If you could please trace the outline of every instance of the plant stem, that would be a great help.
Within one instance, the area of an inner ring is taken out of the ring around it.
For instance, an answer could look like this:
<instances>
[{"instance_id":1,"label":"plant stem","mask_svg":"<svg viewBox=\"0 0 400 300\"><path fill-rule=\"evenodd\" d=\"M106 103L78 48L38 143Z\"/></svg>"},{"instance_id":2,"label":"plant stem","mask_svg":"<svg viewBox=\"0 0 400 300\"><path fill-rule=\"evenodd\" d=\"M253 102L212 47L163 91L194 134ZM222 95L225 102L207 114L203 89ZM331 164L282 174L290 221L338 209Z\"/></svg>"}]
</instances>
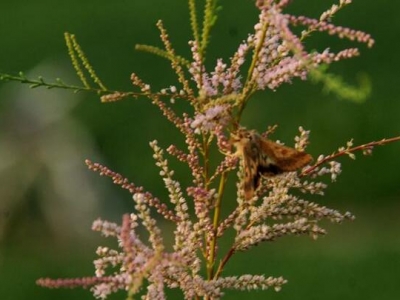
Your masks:
<instances>
[{"instance_id":1,"label":"plant stem","mask_svg":"<svg viewBox=\"0 0 400 300\"><path fill-rule=\"evenodd\" d=\"M383 139L379 141L375 141L365 144L357 146L341 151L339 151L328 156L319 161L314 165L308 168L302 172L299 176L305 176L310 174L318 167L323 164L340 156L357 151L362 150L366 150L371 149L375 146L379 146L387 144L393 142L400 141L400 136L396 137L395 137L387 139Z\"/></svg>"},{"instance_id":2,"label":"plant stem","mask_svg":"<svg viewBox=\"0 0 400 300\"><path fill-rule=\"evenodd\" d=\"M221 203L224 191L227 178L227 172L223 172L221 176L220 182L218 190L218 197L216 201L213 220L213 230L212 237L210 245L210 253L208 257L207 268L207 275L209 280L213 279L214 275L214 269L216 249L217 235L217 231L219 223L220 216L221 210Z\"/></svg>"},{"instance_id":3,"label":"plant stem","mask_svg":"<svg viewBox=\"0 0 400 300\"><path fill-rule=\"evenodd\" d=\"M253 74L254 70L259 59L259 55L263 46L265 40L268 27L268 23L264 22L261 33L262 31L261 37L254 51L254 52L250 67L249 67L247 75L246 82L244 86L242 95L242 99L240 99L240 104L237 117L237 119L238 123L249 98L254 91L254 87Z\"/></svg>"},{"instance_id":4,"label":"plant stem","mask_svg":"<svg viewBox=\"0 0 400 300\"><path fill-rule=\"evenodd\" d=\"M217 279L220 275L222 272L224 267L228 261L232 256L235 252L236 251L234 247L232 247L228 252L220 263L216 272L213 279Z\"/></svg>"}]
</instances>

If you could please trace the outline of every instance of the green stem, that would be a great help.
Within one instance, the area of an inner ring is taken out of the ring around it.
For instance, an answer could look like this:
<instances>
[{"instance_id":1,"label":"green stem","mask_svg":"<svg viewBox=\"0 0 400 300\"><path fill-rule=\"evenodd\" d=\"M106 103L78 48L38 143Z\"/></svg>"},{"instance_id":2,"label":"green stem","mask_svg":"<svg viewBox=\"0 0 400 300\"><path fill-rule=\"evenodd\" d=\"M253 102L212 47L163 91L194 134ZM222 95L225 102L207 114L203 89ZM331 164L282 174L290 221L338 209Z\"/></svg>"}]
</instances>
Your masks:
<instances>
[{"instance_id":1,"label":"green stem","mask_svg":"<svg viewBox=\"0 0 400 300\"><path fill-rule=\"evenodd\" d=\"M214 276L214 268L217 237L217 230L218 228L221 211L221 204L227 178L227 172L223 172L225 173L222 173L218 190L218 197L216 201L213 220L213 234L210 245L210 253L208 257L207 268L207 275L209 280L211 280Z\"/></svg>"},{"instance_id":2,"label":"green stem","mask_svg":"<svg viewBox=\"0 0 400 300\"><path fill-rule=\"evenodd\" d=\"M56 79L56 82L50 83L45 81L44 78L40 77L37 79L28 79L22 72L17 76L1 73L0 74L0 80L7 81L14 81L19 82L23 84L29 84L29 88L35 88L42 87L47 89L51 89L55 88L60 89L72 90L75 92L94 92L98 94L98 95L102 95L118 93L124 96L124 98L131 96L134 97L147 97L151 98L151 96L158 97L173 97L178 98L177 95L171 95L161 93L161 92L150 94L147 92L124 92L120 91L96 88L90 87L78 86L66 84L59 79ZM185 98L183 97L179 95L179 98Z\"/></svg>"},{"instance_id":3,"label":"green stem","mask_svg":"<svg viewBox=\"0 0 400 300\"><path fill-rule=\"evenodd\" d=\"M253 73L259 59L259 55L263 46L265 40L268 27L268 23L264 22L261 33L262 31L261 37L254 51L254 52L250 67L249 67L247 75L246 82L244 86L242 96L239 102L240 102L238 113L236 121L239 122L244 109L252 93L255 91L254 86L254 82Z\"/></svg>"}]
</instances>

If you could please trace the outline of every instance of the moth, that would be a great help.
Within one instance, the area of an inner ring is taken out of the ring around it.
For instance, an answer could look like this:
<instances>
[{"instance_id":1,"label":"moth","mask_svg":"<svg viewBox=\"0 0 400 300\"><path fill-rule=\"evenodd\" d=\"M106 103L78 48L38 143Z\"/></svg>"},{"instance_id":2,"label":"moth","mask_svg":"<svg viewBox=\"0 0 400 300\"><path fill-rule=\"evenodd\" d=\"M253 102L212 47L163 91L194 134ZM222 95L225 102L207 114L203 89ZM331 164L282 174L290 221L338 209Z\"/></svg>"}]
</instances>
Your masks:
<instances>
[{"instance_id":1,"label":"moth","mask_svg":"<svg viewBox=\"0 0 400 300\"><path fill-rule=\"evenodd\" d=\"M244 171L244 178L242 183L242 187L244 191L244 195L246 200L253 198L255 192L260 185L261 177L271 177L286 172L294 171L307 165L312 159L311 155L279 144L263 137L253 130L240 129L236 132L231 134L231 143L235 146L236 150L235 155L241 157Z\"/></svg>"}]
</instances>

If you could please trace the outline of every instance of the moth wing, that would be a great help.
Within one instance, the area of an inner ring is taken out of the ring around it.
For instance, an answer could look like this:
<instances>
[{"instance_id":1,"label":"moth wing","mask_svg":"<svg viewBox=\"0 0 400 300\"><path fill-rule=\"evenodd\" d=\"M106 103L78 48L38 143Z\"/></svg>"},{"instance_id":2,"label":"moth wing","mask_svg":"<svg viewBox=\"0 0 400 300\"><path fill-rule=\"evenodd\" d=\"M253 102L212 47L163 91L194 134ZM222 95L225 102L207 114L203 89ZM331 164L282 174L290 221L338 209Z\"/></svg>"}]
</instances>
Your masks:
<instances>
[{"instance_id":1,"label":"moth wing","mask_svg":"<svg viewBox=\"0 0 400 300\"><path fill-rule=\"evenodd\" d=\"M305 166L312 161L312 156L304 152L296 151L296 152L293 156L285 158L281 160L279 160L279 162L278 166L284 171L294 171L301 168Z\"/></svg>"},{"instance_id":2,"label":"moth wing","mask_svg":"<svg viewBox=\"0 0 400 300\"><path fill-rule=\"evenodd\" d=\"M292 148L285 146L279 144L269 140L264 139L261 143L262 152L264 152L270 159L270 163L276 166L276 174L283 172L287 172L294 171L307 165L312 159L311 155L301 151L298 151ZM271 168L271 165L268 166Z\"/></svg>"},{"instance_id":3,"label":"moth wing","mask_svg":"<svg viewBox=\"0 0 400 300\"><path fill-rule=\"evenodd\" d=\"M243 188L245 196L245 199L249 200L250 199L254 196L254 193L260 184L261 175L260 174L258 169L259 163L259 158L256 156L249 154L251 155L244 155L243 157L244 177Z\"/></svg>"}]
</instances>

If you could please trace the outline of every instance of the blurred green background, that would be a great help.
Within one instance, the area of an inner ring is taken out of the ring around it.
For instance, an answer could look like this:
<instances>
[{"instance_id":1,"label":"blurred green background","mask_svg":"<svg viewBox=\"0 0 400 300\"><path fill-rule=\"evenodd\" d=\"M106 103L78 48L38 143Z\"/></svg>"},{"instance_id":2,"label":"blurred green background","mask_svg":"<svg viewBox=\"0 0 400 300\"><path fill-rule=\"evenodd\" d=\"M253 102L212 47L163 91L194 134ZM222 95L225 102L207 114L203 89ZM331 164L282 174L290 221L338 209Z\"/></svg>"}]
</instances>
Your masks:
<instances>
[{"instance_id":1,"label":"blurred green background","mask_svg":"<svg viewBox=\"0 0 400 300\"><path fill-rule=\"evenodd\" d=\"M16 83L0 83L0 299L92 299L91 292L82 290L49 290L35 286L35 280L40 277L76 277L93 275L94 251L98 245L115 245L115 240L106 240L90 230L92 221L98 217L120 223L122 213L134 210L129 194L112 185L109 180L87 170L84 164L86 158L103 163L163 198L165 194L147 142L157 138L163 147L181 139L178 133L146 99L128 100L110 104L100 104L97 95L66 91L30 90L27 86ZM225 275L248 273L283 276L290 281L281 292L227 292L227 299L339 299L398 299L400 292L400 176L399 143L375 149L372 157L357 156L357 160L341 159L344 174L327 190L326 197L313 198L317 202L342 211L351 210L357 217L355 221L339 225L326 224L329 234L315 242L305 237L287 238L259 246L247 253L239 253L227 266ZM131 90L130 75L133 71L157 89L177 84L168 62L149 54L134 51L135 43L161 45L155 23L162 18L176 49L183 55L188 55L187 41L191 38L186 1L164 0L109 1L99 0L39 1L3 0L0 6L0 72L15 73L22 70L31 77L42 75L50 81L58 77L69 83L78 83L68 59L63 37L65 31L74 33L99 75L110 89ZM284 85L275 92L265 91L256 95L245 112L243 124L250 128L265 129L267 125L280 124L273 137L290 144L300 124L311 131L311 144L308 149L315 158L321 153L329 154L352 138L358 144L400 134L400 61L398 53L400 30L399 1L357 0L334 18L335 23L371 33L377 44L371 49L322 34L315 34L308 45L313 48L361 46L361 57L336 64L330 69L355 85L357 75L368 74L373 84L372 96L363 104L354 104L323 93L320 86L296 80L290 85ZM224 0L218 24L212 34L208 63L212 65L217 57L229 58L241 40L247 37L257 17L252 1ZM333 2L296 0L290 7L290 12L316 17ZM124 299L123 292L110 299ZM171 229L166 222L165 230Z\"/></svg>"}]
</instances>

